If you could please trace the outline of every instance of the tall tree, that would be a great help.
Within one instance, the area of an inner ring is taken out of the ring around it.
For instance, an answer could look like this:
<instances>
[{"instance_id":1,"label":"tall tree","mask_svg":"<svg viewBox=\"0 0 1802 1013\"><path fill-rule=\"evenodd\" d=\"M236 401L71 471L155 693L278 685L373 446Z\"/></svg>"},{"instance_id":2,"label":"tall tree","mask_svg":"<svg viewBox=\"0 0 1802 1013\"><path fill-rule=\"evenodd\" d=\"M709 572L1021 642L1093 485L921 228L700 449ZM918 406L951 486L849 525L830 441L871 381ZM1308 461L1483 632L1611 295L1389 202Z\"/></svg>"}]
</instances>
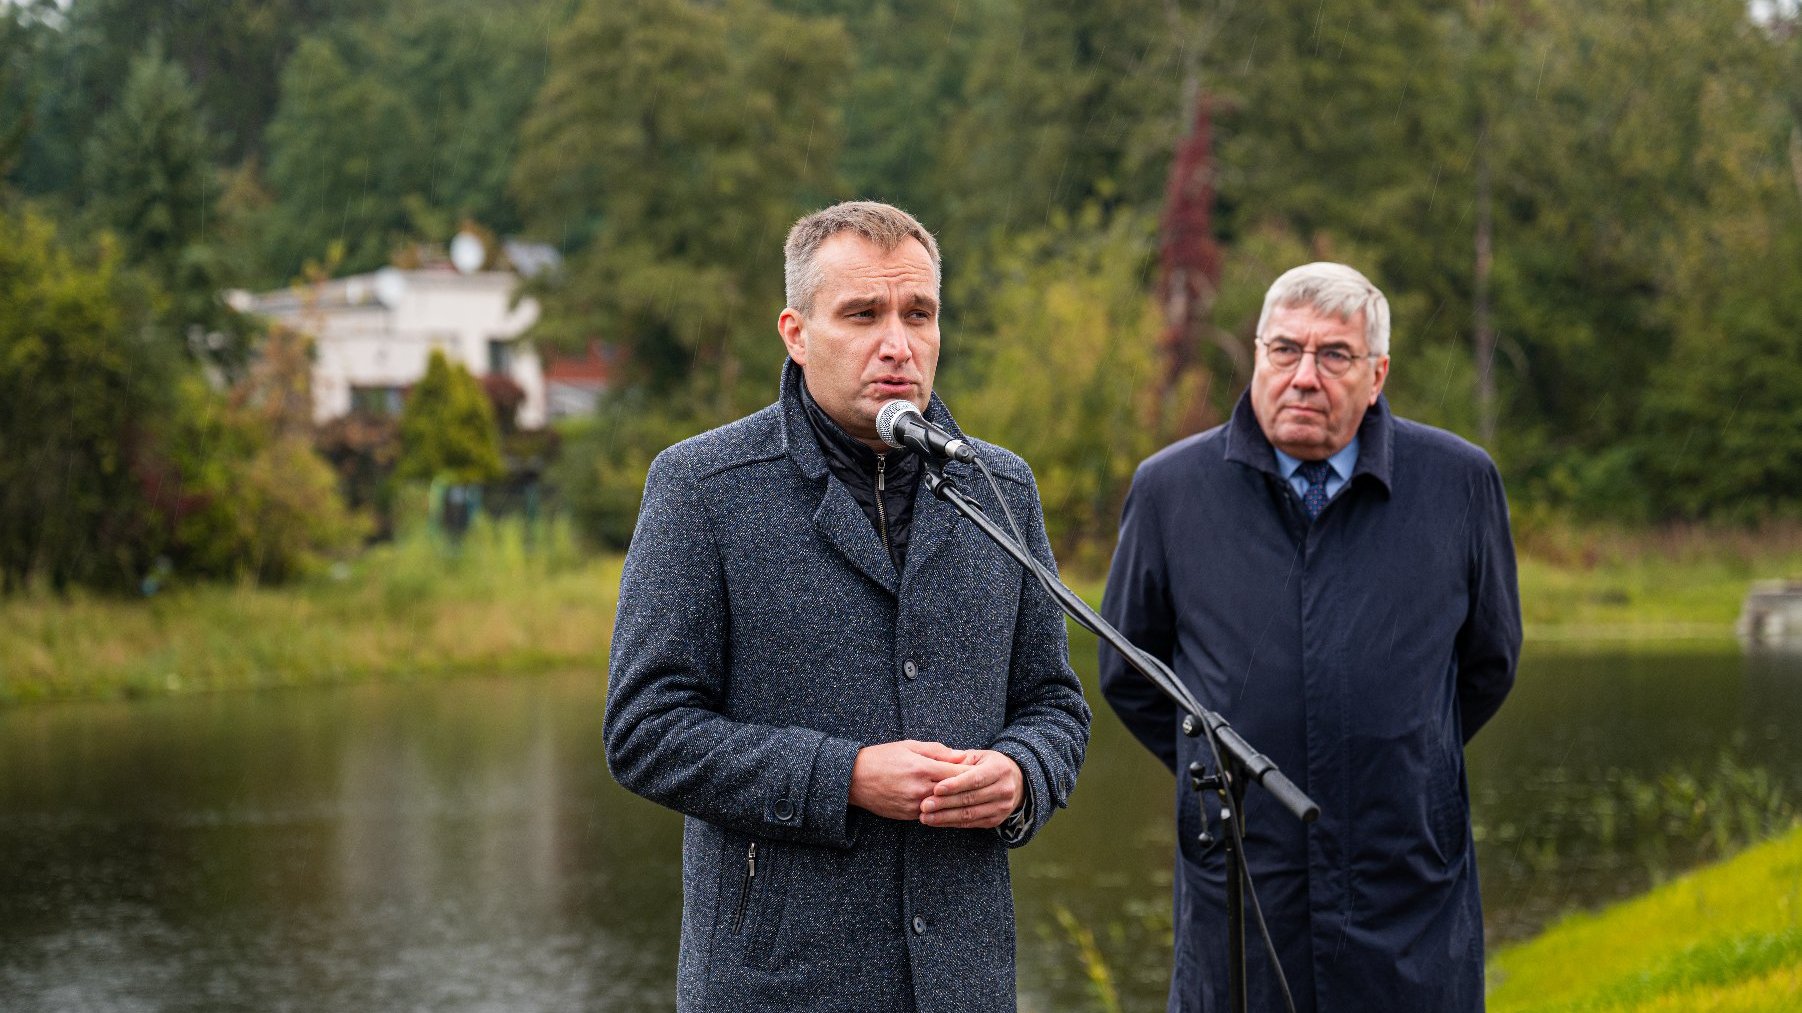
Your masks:
<instances>
[{"instance_id":1,"label":"tall tree","mask_svg":"<svg viewBox=\"0 0 1802 1013\"><path fill-rule=\"evenodd\" d=\"M266 220L270 282L290 277L336 239L346 244L345 269L366 270L386 263L397 247L419 239L445 240L465 218L502 233L517 230L521 221L506 190L520 123L544 76L545 38L567 17L565 0L535 0L498 5L472 0L394 0L387 13L305 38L282 74L281 102L268 129L269 181L276 203Z\"/></svg>"},{"instance_id":2,"label":"tall tree","mask_svg":"<svg viewBox=\"0 0 1802 1013\"><path fill-rule=\"evenodd\" d=\"M1449 244L1469 231L1468 163L1471 143L1452 97L1458 69L1443 37L1453 5L1439 0L1402 4L1354 0L1324 6L1312 0L1282 0L1257 6L1214 2L1206 4L1204 60L1216 104L1218 231L1230 245L1226 258L1229 279L1241 246L1296 247L1296 260L1329 259L1352 262L1389 293L1395 313L1398 365L1389 390L1415 414L1450 422L1437 408L1444 379L1438 370L1420 371L1423 354L1436 346L1459 349L1466 360L1469 268L1451 266ZM1248 346L1260 299L1222 292L1222 309L1244 306L1227 324ZM1268 272L1253 287L1267 287L1276 275ZM1267 269L1277 273L1295 263L1275 263Z\"/></svg>"},{"instance_id":3,"label":"tall tree","mask_svg":"<svg viewBox=\"0 0 1802 1013\"><path fill-rule=\"evenodd\" d=\"M1644 489L1643 511L1655 516L1749 519L1802 515L1802 398L1802 289L1795 284L1796 265L1802 262L1802 195L1793 158L1795 76L1802 38L1784 36L1781 22L1773 33L1747 31L1716 51L1717 69L1697 97L1688 167L1698 191L1692 210L1673 223L1661 285L1673 340L1671 354L1647 365L1648 386L1630 438L1608 459L1615 484Z\"/></svg>"},{"instance_id":4,"label":"tall tree","mask_svg":"<svg viewBox=\"0 0 1802 1013\"><path fill-rule=\"evenodd\" d=\"M853 48L853 70L841 99L843 140L839 162L844 194L885 201L907 209L936 232L945 226L954 194L945 190L952 181L942 169L964 156L954 146L952 126L966 113L965 84L989 35L988 24L1007 13L1010 4L961 0L777 0L775 6L794 13L840 20ZM970 251L961 251L951 265L960 268Z\"/></svg>"},{"instance_id":5,"label":"tall tree","mask_svg":"<svg viewBox=\"0 0 1802 1013\"><path fill-rule=\"evenodd\" d=\"M0 362L0 492L0 590L15 590L41 581L60 589L79 582L129 588L154 550L154 522L134 469L167 406L167 393L175 371L172 359L144 337L140 298L122 290L116 256L105 252L95 264L82 264L57 242L53 228L41 218L0 213Z\"/></svg>"},{"instance_id":6,"label":"tall tree","mask_svg":"<svg viewBox=\"0 0 1802 1013\"><path fill-rule=\"evenodd\" d=\"M1060 215L1072 216L1088 204L1150 208L1160 199L1174 141L1185 133L1182 38L1172 31L1164 0L1103 0L1044 4L1002 3L977 21L980 36L963 85L959 113L949 121L937 169L947 206L942 230L952 248L975 252L993 239L1042 227Z\"/></svg>"},{"instance_id":7,"label":"tall tree","mask_svg":"<svg viewBox=\"0 0 1802 1013\"><path fill-rule=\"evenodd\" d=\"M199 113L195 95L180 67L165 58L156 44L133 59L120 103L97 122L88 150L88 179L94 208L105 223L120 232L128 258L152 266L159 278L170 278L183 250L204 240L213 187L209 139Z\"/></svg>"},{"instance_id":8,"label":"tall tree","mask_svg":"<svg viewBox=\"0 0 1802 1013\"><path fill-rule=\"evenodd\" d=\"M0 5L0 188L11 182L26 153L47 81L47 65L57 35L50 21L58 14L53 0L22 0L16 3Z\"/></svg>"},{"instance_id":9,"label":"tall tree","mask_svg":"<svg viewBox=\"0 0 1802 1013\"><path fill-rule=\"evenodd\" d=\"M264 127L276 105L278 74L300 38L342 15L368 12L371 5L343 0L195 0L182 4L144 3L133 0L76 0L57 4L59 31L46 72L52 85L44 92L36 134L41 141L23 169L27 191L35 193L67 193L84 179L79 165L96 118L115 107L124 93L132 58L155 40L197 86L200 104L220 137L220 155L233 161L258 153Z\"/></svg>"},{"instance_id":10,"label":"tall tree","mask_svg":"<svg viewBox=\"0 0 1802 1013\"><path fill-rule=\"evenodd\" d=\"M1087 551L1082 561L1092 569L1105 567L1105 557L1093 553L1109 543L1134 469L1157 446L1158 434L1146 424L1161 363L1156 352L1163 317L1145 283L1156 255L1155 226L1150 215L1122 211L1107 219L1093 204L1088 211L1060 227L1039 230L1015 240L995 266L1002 283L991 293L996 330L983 340L991 351L977 379L967 367L940 373L963 426L1003 439L1033 465L1050 536L1063 558ZM958 362L958 344L946 342L945 362ZM1055 400L1056 410L1047 412L1048 396Z\"/></svg>"},{"instance_id":11,"label":"tall tree","mask_svg":"<svg viewBox=\"0 0 1802 1013\"><path fill-rule=\"evenodd\" d=\"M124 93L117 106L100 119L89 142L87 169L92 200L90 210L123 239L126 263L146 271L170 300L161 317L195 356L234 370L245 361L250 326L218 299L229 278L223 260L209 232L215 218L216 176L210 156L213 146L198 109L195 95L180 67L163 57L160 46L153 44L132 62Z\"/></svg>"},{"instance_id":12,"label":"tall tree","mask_svg":"<svg viewBox=\"0 0 1802 1013\"><path fill-rule=\"evenodd\" d=\"M1204 338L1214 338L1229 355L1241 347L1223 332L1210 326L1213 306L1221 278L1221 250L1214 234L1215 165L1212 141L1212 98L1195 93L1191 100L1193 116L1190 130L1177 144L1166 189L1160 224L1160 266L1157 292L1165 323L1158 345L1162 366L1154 383L1154 429L1164 438L1196 432L1217 420L1207 399L1195 399L1185 386L1212 381L1198 354Z\"/></svg>"},{"instance_id":13,"label":"tall tree","mask_svg":"<svg viewBox=\"0 0 1802 1013\"><path fill-rule=\"evenodd\" d=\"M315 35L303 41L283 71L282 102L268 128L270 158L267 179L277 199L266 226L270 265L278 277L295 276L308 260L320 258L335 243L342 243L346 270L369 270L388 262L391 252L412 234L405 199L406 187L425 178L423 130L415 112L391 83L355 65L331 37Z\"/></svg>"},{"instance_id":14,"label":"tall tree","mask_svg":"<svg viewBox=\"0 0 1802 1013\"><path fill-rule=\"evenodd\" d=\"M723 419L766 397L782 352L771 331L783 299L776 255L790 222L834 192L840 127L836 98L847 73L848 41L837 23L774 12L756 0L733 0L717 5L684 0L595 0L584 5L553 49L550 73L526 122L513 187L535 231L572 251L562 288L548 293L542 334L573 345L598 336L624 349L627 379L663 392L686 389L703 418ZM750 361L769 364L769 369L745 370Z\"/></svg>"},{"instance_id":15,"label":"tall tree","mask_svg":"<svg viewBox=\"0 0 1802 1013\"><path fill-rule=\"evenodd\" d=\"M1611 511L1614 503L1653 499L1642 475L1624 473L1623 447L1640 423L1651 376L1679 339L1681 291L1672 258L1698 220L1717 218L1725 208L1712 207L1708 195L1722 180L1715 149L1737 150L1732 134L1748 127L1771 138L1766 100L1715 102L1710 97L1742 94L1770 62L1770 40L1752 28L1743 5L1727 2L1681 4L1610 1L1576 6L1547 3L1521 7L1503 28L1518 55L1490 127L1496 216L1493 285L1500 439L1512 477L1524 479L1523 490Z\"/></svg>"}]
</instances>

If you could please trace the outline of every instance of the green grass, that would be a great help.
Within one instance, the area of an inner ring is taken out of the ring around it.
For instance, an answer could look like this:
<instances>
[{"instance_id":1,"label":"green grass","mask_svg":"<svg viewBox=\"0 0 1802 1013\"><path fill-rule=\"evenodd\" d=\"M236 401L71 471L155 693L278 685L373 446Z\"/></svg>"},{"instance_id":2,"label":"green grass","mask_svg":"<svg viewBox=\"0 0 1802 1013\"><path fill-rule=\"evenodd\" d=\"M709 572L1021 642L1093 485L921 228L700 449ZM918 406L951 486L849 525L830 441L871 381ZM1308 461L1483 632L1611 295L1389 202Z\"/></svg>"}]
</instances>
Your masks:
<instances>
[{"instance_id":1,"label":"green grass","mask_svg":"<svg viewBox=\"0 0 1802 1013\"><path fill-rule=\"evenodd\" d=\"M1754 580L1784 577L1802 578L1802 527L1773 526L1757 530L1693 527L1676 527L1650 531L1584 527L1540 522L1516 533L1525 638L1532 644L1576 650L1721 650L1735 646L1735 626L1744 598ZM1063 576L1090 604L1100 605L1103 576L1073 570Z\"/></svg>"},{"instance_id":2,"label":"green grass","mask_svg":"<svg viewBox=\"0 0 1802 1013\"><path fill-rule=\"evenodd\" d=\"M1753 580L1802 576L1802 527L1775 524L1758 530L1677 526L1649 532L1539 524L1518 532L1523 617L1529 642L1547 645L1602 648L1639 647L1660 650L1687 647L1712 650L1734 643L1734 627L1745 596Z\"/></svg>"},{"instance_id":3,"label":"green grass","mask_svg":"<svg viewBox=\"0 0 1802 1013\"><path fill-rule=\"evenodd\" d=\"M145 600L35 594L0 600L0 704L73 698L177 693L468 673L512 672L604 663L621 562L618 556L584 557L560 526L529 552L517 526L477 526L458 554L450 555L421 535L373 549L338 571L279 588L213 585L171 589ZM1758 532L1682 529L1638 533L1542 526L1520 535L1522 598L1529 642L1567 649L1720 649L1733 643L1735 618L1752 579L1802 574L1802 527ZM1095 575L1072 572L1066 577L1085 599L1099 605L1103 582Z\"/></svg>"},{"instance_id":4,"label":"green grass","mask_svg":"<svg viewBox=\"0 0 1802 1013\"><path fill-rule=\"evenodd\" d=\"M1489 963L1489 1013L1670 1013L1699 1011L1793 1011L1802 1008L1802 827L1718 865L1705 868L1601 913L1571 916L1535 939L1500 951Z\"/></svg>"},{"instance_id":5,"label":"green grass","mask_svg":"<svg viewBox=\"0 0 1802 1013\"><path fill-rule=\"evenodd\" d=\"M351 563L282 588L212 585L167 590L147 599L31 595L0 601L0 703L178 693L466 674L531 671L561 667L604 665L621 562L619 557L584 558L573 549L567 531L555 527L529 550L518 526L479 526L454 555L423 536L373 549Z\"/></svg>"}]
</instances>

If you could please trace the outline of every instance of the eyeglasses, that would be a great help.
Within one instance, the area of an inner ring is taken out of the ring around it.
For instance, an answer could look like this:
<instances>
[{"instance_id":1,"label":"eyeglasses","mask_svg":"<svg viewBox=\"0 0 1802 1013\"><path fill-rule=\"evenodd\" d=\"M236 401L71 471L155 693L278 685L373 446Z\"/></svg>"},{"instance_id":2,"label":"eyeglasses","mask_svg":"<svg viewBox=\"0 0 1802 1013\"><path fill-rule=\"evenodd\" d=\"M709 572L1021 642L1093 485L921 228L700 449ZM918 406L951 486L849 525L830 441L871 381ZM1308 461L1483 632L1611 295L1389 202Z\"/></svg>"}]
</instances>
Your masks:
<instances>
[{"instance_id":1,"label":"eyeglasses","mask_svg":"<svg viewBox=\"0 0 1802 1013\"><path fill-rule=\"evenodd\" d=\"M1317 372L1332 378L1344 377L1358 360L1381 358L1377 354L1355 355L1342 348L1333 346L1312 350L1307 350L1292 342L1284 340L1267 341L1257 338L1257 343L1264 346L1267 359L1275 369L1285 372L1297 368L1304 355L1313 355Z\"/></svg>"}]
</instances>

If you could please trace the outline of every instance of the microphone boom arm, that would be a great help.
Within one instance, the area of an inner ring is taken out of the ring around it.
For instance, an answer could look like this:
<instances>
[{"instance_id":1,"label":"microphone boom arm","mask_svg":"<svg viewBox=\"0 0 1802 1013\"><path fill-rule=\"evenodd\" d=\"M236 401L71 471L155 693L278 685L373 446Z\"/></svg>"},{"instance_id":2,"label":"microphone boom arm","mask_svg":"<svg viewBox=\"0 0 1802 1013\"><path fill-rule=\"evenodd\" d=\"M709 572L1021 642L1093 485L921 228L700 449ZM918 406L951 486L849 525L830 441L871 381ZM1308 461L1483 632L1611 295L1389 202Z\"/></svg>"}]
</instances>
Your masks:
<instances>
[{"instance_id":1,"label":"microphone boom arm","mask_svg":"<svg viewBox=\"0 0 1802 1013\"><path fill-rule=\"evenodd\" d=\"M1192 719L1199 720L1253 781L1261 785L1301 821L1312 822L1319 816L1319 807L1293 784L1269 759L1257 751L1219 715L1205 708L1162 661L1137 647L1058 578L1048 574L1046 586L1066 613L1118 651L1130 666L1144 675ZM935 469L928 468L924 479L930 492L949 503L1028 570L1038 567L1038 561L993 522L979 506Z\"/></svg>"},{"instance_id":2,"label":"microphone boom arm","mask_svg":"<svg viewBox=\"0 0 1802 1013\"><path fill-rule=\"evenodd\" d=\"M1180 727L1187 736L1205 735L1216 770L1209 775L1200 761L1192 762L1188 771L1191 787L1199 794L1214 790L1223 802L1219 812L1226 874L1227 1009L1239 1013L1249 1011L1245 951L1246 901L1250 906L1287 1011L1295 1013L1296 1007L1245 862L1242 808L1247 783L1257 782L1297 818L1308 824L1319 818L1319 807L1217 714L1206 709L1162 661L1133 644L993 522L978 505L957 489L929 459L924 480L929 490L948 503L1037 578L1068 615L1102 639L1186 713ZM1007 505L986 466L978 458L975 462L989 481L1009 522L1018 531ZM1203 811L1201 844L1213 846Z\"/></svg>"}]
</instances>

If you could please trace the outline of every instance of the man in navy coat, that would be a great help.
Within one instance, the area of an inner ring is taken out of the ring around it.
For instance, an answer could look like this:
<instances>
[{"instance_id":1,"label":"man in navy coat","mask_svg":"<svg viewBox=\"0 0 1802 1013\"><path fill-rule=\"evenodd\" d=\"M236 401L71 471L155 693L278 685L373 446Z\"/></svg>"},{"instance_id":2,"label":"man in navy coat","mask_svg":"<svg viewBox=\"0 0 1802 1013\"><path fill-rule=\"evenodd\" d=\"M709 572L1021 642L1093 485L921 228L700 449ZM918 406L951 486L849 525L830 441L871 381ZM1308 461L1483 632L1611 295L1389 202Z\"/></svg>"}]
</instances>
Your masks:
<instances>
[{"instance_id":1,"label":"man in navy coat","mask_svg":"<svg viewBox=\"0 0 1802 1013\"><path fill-rule=\"evenodd\" d=\"M611 651L605 735L609 767L624 787L685 814L678 1010L915 1011L998 1013L1015 1010L1014 928L1006 849L1026 843L1069 798L1086 745L1090 715L1069 662L1062 612L1031 576L922 486L919 460L878 440L874 420L882 403L905 397L948 431L957 427L932 389L939 347L939 259L935 240L910 216L887 205L859 202L834 206L798 221L785 246L788 302L777 323L788 353L777 404L667 449L653 462L623 576ZM1005 449L969 439L990 469L1039 559L1053 566L1031 470ZM953 463L944 472L995 516L1001 509L973 470Z\"/></svg>"},{"instance_id":2,"label":"man in navy coat","mask_svg":"<svg viewBox=\"0 0 1802 1013\"><path fill-rule=\"evenodd\" d=\"M1497 470L1482 450L1446 432L1396 417L1381 394L1389 367L1389 310L1384 296L1361 274L1340 264L1309 264L1286 273L1270 289L1259 321L1254 379L1226 424L1169 446L1140 465L1125 506L1102 612L1133 641L1169 663L1183 681L1320 804L1319 822L1305 826L1255 786L1246 797L1243 826L1250 872L1298 1010L1456 1013L1483 1008L1483 931L1462 747L1496 712L1512 685L1521 638L1517 584L1506 502ZM1223 853L1200 845L1201 815L1186 776L1178 779L1174 969L1169 1010L1224 1010L1228 980ZM1104 695L1136 737L1174 771L1208 759L1203 741L1181 735L1173 706L1104 645L1101 678ZM1246 949L1250 1009L1284 1009L1265 950L1252 930Z\"/></svg>"}]
</instances>

